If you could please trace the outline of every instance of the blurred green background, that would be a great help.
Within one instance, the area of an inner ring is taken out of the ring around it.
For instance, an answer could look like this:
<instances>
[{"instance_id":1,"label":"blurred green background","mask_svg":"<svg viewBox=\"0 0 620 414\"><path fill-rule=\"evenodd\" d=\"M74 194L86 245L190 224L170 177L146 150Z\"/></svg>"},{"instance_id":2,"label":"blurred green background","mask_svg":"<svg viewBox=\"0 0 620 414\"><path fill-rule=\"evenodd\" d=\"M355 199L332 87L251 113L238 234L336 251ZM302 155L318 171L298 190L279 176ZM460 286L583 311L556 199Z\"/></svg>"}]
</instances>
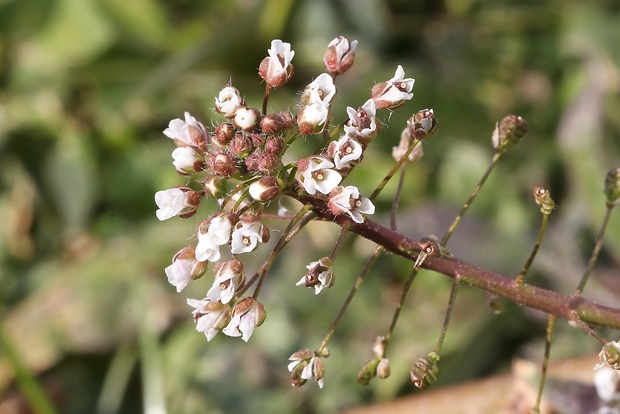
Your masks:
<instances>
[{"instance_id":1,"label":"blurred green background","mask_svg":"<svg viewBox=\"0 0 620 414\"><path fill-rule=\"evenodd\" d=\"M11 344L17 354L0 353L0 413L27 413L28 402L15 380L16 360L34 374L58 412L67 413L291 413L321 413L386 400L414 392L407 376L412 360L431 351L439 333L450 286L449 278L425 271L416 280L391 345L392 377L363 388L354 381L358 370L371 356L372 340L385 332L410 263L385 255L365 282L329 346L332 355L326 362L325 390L310 383L298 390L288 384L287 357L297 349L317 347L372 247L367 241L351 239L349 251L336 261L336 286L316 297L308 290L294 287L310 261L329 254L338 229L323 222L313 226L281 255L261 292L268 318L247 343L220 335L209 343L195 329L185 297L202 298L210 285L207 276L178 295L163 274L174 252L191 242L194 225L207 210L188 220L173 219L162 223L155 218L154 192L185 182L172 167L173 144L162 133L169 121L188 111L209 127L222 119L213 113L213 98L230 79L252 105L260 106L264 89L256 70L274 37L293 44L295 75L289 84L271 94L269 111L295 110L300 90L323 70L322 55L328 42L340 34L359 41L355 66L338 80L333 112L338 123L348 107L365 103L373 84L391 78L398 63L416 80L413 100L392 114L379 114L386 126L350 180L368 194L392 165L391 152L408 117L421 108L434 108L440 124L439 134L425 144L425 159L409 171L399 213L399 229L416 239L433 233L441 236L493 156L490 138L495 122L511 112L527 118L531 130L521 144L504 157L450 245L454 255L507 276L518 274L535 240L541 218L529 192L535 184L548 187L558 206L529 280L567 294L573 291L587 262L604 211L603 180L607 170L620 167L620 3L616 1L448 0L441 1L315 0L0 0L0 318L3 340ZM502 316L494 316L483 293L464 287L444 346L437 387L507 370L513 357L541 358L546 317L508 304ZM620 219L614 214L595 276L584 294L604 304L617 305L620 288ZM597 351L598 343L559 322L552 357L561 358ZM379 198L377 219L387 224L393 184ZM265 245L251 256L245 269L256 268L269 250ZM270 223L275 240L282 223Z\"/></svg>"}]
</instances>

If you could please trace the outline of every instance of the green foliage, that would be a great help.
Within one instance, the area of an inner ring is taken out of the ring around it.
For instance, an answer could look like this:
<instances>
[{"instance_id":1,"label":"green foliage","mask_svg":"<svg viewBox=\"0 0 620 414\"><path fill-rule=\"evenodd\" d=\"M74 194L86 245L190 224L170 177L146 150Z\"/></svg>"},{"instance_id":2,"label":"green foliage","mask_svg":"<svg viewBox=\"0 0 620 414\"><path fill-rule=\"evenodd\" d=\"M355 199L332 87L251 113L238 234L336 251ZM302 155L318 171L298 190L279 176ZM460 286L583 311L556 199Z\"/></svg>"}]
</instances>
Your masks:
<instances>
[{"instance_id":1,"label":"green foliage","mask_svg":"<svg viewBox=\"0 0 620 414\"><path fill-rule=\"evenodd\" d=\"M385 258L366 281L330 346L333 357L326 361L326 389L289 389L285 356L297 348L317 344L371 249L361 241L337 264L335 288L319 297L294 286L308 262L326 254L325 229L296 241L277 262L263 289L268 319L252 338L253 347L219 335L210 344L194 329L189 308L167 283L163 270L176 250L189 242L195 219L157 223L153 195L156 190L183 183L171 164L172 145L160 131L187 110L209 127L215 95L230 79L252 105L261 106L263 87L256 72L272 38L286 39L295 49L296 73L290 85L272 92L271 109L295 109L299 90L322 70L322 55L327 42L341 33L359 41L356 65L339 80L334 116L343 116L345 106L361 106L375 82L391 76L397 63L416 79L414 99L383 123L389 124L369 150L372 168L355 172L371 190L391 165L390 154L409 115L425 107L433 107L441 125L437 136L424 145L425 159L409 173L398 220L402 230L419 237L443 233L492 155L491 133L498 118L514 112L528 120L531 132L505 157L452 242L451 251L469 261L510 275L518 272L535 238L538 215L529 190L535 185L547 186L559 206L533 271L538 281L565 292L573 289L587 261L592 241L604 212L603 180L608 169L618 166L620 135L618 83L620 60L617 44L618 7L609 1L492 2L479 0L436 2L317 1L313 0L251 2L238 0L158 2L154 0L0 0L0 218L0 312L3 330L34 377L48 372L42 383L58 412L133 412L151 403L146 396L162 398L171 413L216 412L323 412L394 397L410 390L406 373L411 362L431 347L439 331L450 283L435 274L424 274L416 281L393 341L392 378L364 389L353 381L359 368L371 354L371 343L387 324L408 265L395 258ZM503 368L518 349L544 335L544 321L528 318L514 309L500 317L492 316L479 292L463 291L441 361L445 382L462 381ZM612 257L620 257L620 227L617 213L611 221L598 274L614 273ZM560 329L556 352L564 356L595 349ZM15 385L8 355L0 354L0 395L8 400ZM61 399L55 400L54 378L76 371L85 379L79 383L59 382ZM210 284L205 279L189 289L188 297L202 297ZM593 276L592 296L605 291L606 278ZM136 361L142 370L115 369L115 361ZM390 198L379 198L378 203L388 213ZM83 393L92 401L72 398Z\"/></svg>"}]
</instances>

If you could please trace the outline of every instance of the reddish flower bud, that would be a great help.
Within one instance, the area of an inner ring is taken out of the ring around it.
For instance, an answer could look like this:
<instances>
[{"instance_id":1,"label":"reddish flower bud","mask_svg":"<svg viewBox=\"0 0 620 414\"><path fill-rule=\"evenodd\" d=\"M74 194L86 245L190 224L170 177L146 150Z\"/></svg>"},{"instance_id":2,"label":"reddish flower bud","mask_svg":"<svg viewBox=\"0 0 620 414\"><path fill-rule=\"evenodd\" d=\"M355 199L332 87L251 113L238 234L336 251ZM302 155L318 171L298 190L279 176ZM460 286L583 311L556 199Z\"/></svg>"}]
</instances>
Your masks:
<instances>
[{"instance_id":1,"label":"reddish flower bud","mask_svg":"<svg viewBox=\"0 0 620 414\"><path fill-rule=\"evenodd\" d=\"M279 87L283 85L289 80L293 73L293 66L291 62L295 52L291 50L291 45L278 39L271 41L271 47L268 51L269 56L262 61L259 67L259 76L265 81L269 87Z\"/></svg>"},{"instance_id":2,"label":"reddish flower bud","mask_svg":"<svg viewBox=\"0 0 620 414\"><path fill-rule=\"evenodd\" d=\"M423 109L414 114L407 122L408 129L413 137L419 140L423 140L435 134L438 128L438 122L432 109Z\"/></svg>"},{"instance_id":3,"label":"reddish flower bud","mask_svg":"<svg viewBox=\"0 0 620 414\"><path fill-rule=\"evenodd\" d=\"M214 131L214 135L212 138L212 143L217 147L223 147L229 144L234 136L235 132L234 127L229 123L222 123L217 125Z\"/></svg>"},{"instance_id":4,"label":"reddish flower bud","mask_svg":"<svg viewBox=\"0 0 620 414\"><path fill-rule=\"evenodd\" d=\"M333 75L342 74L346 72L351 67L354 62L355 56L355 50L358 42L356 40L349 42L349 40L342 36L339 37L332 40L329 44L323 59L328 72Z\"/></svg>"},{"instance_id":5,"label":"reddish flower bud","mask_svg":"<svg viewBox=\"0 0 620 414\"><path fill-rule=\"evenodd\" d=\"M277 134L293 127L293 118L289 111L284 111L279 113L266 115L261 119L260 124L261 130L266 134L270 135Z\"/></svg>"},{"instance_id":6,"label":"reddish flower bud","mask_svg":"<svg viewBox=\"0 0 620 414\"><path fill-rule=\"evenodd\" d=\"M230 144L230 149L237 157L241 158L245 158L249 155L253 148L252 139L247 135L243 133L239 132L235 134L235 135Z\"/></svg>"},{"instance_id":7,"label":"reddish flower bud","mask_svg":"<svg viewBox=\"0 0 620 414\"><path fill-rule=\"evenodd\" d=\"M272 153L268 153L264 152L260 158L258 167L258 171L262 173L270 174L274 172L279 168L280 168L282 164L280 158L276 155Z\"/></svg>"},{"instance_id":8,"label":"reddish flower bud","mask_svg":"<svg viewBox=\"0 0 620 414\"><path fill-rule=\"evenodd\" d=\"M278 137L272 137L267 140L267 141L265 145L265 152L271 153L276 155L280 154L283 149L285 144L283 139Z\"/></svg>"},{"instance_id":9,"label":"reddish flower bud","mask_svg":"<svg viewBox=\"0 0 620 414\"><path fill-rule=\"evenodd\" d=\"M224 153L215 153L210 156L208 160L208 164L209 170L218 176L228 178L235 174L237 170L237 166L235 161L228 155Z\"/></svg>"}]
</instances>

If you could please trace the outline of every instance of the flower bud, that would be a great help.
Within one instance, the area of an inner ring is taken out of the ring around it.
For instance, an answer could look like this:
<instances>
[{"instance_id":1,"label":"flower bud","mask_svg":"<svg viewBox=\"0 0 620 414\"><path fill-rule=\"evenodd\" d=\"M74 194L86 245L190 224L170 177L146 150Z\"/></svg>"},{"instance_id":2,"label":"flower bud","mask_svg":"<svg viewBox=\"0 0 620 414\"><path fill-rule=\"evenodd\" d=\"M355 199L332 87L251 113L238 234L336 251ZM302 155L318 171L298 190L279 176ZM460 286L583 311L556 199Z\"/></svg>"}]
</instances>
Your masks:
<instances>
[{"instance_id":1,"label":"flower bud","mask_svg":"<svg viewBox=\"0 0 620 414\"><path fill-rule=\"evenodd\" d=\"M203 152L196 147L188 146L181 147L177 147L172 153L174 167L175 166L177 173L184 176L191 175L204 170L206 168L206 164Z\"/></svg>"},{"instance_id":2,"label":"flower bud","mask_svg":"<svg viewBox=\"0 0 620 414\"><path fill-rule=\"evenodd\" d=\"M258 125L260 117L260 113L258 109L251 107L243 107L236 110L233 119L233 123L236 128L241 129L245 131L251 131L255 129Z\"/></svg>"},{"instance_id":3,"label":"flower bud","mask_svg":"<svg viewBox=\"0 0 620 414\"><path fill-rule=\"evenodd\" d=\"M276 155L272 153L265 152L261 155L258 167L258 171L265 174L269 174L273 173L281 166L281 162L280 158Z\"/></svg>"},{"instance_id":4,"label":"flower bud","mask_svg":"<svg viewBox=\"0 0 620 414\"><path fill-rule=\"evenodd\" d=\"M410 380L418 389L426 389L436 381L436 377L438 370L437 362L439 361L439 357L436 353L432 352L427 356L418 358L413 364L410 370Z\"/></svg>"},{"instance_id":5,"label":"flower bud","mask_svg":"<svg viewBox=\"0 0 620 414\"><path fill-rule=\"evenodd\" d=\"M384 356L387 343L386 338L385 336L378 336L373 344L373 352L376 358L381 358Z\"/></svg>"},{"instance_id":6,"label":"flower bud","mask_svg":"<svg viewBox=\"0 0 620 414\"><path fill-rule=\"evenodd\" d=\"M541 207L540 210L542 214L549 215L555 208L555 204L554 200L550 197L550 192L542 187L538 186L533 188L532 192L535 199L536 204Z\"/></svg>"},{"instance_id":7,"label":"flower bud","mask_svg":"<svg viewBox=\"0 0 620 414\"><path fill-rule=\"evenodd\" d=\"M328 118L329 110L328 106L320 102L316 102L309 105L304 105L299 112L297 118L297 122L300 134L308 135L320 132L325 128Z\"/></svg>"},{"instance_id":8,"label":"flower bud","mask_svg":"<svg viewBox=\"0 0 620 414\"><path fill-rule=\"evenodd\" d=\"M256 150L248 156L245 160L245 166L247 169L249 173L257 173L259 170L259 166L262 158L262 154L260 151Z\"/></svg>"},{"instance_id":9,"label":"flower bud","mask_svg":"<svg viewBox=\"0 0 620 414\"><path fill-rule=\"evenodd\" d=\"M366 363L361 369L358 374L356 379L359 384L363 385L368 385L373 378L377 376L377 369L380 359L374 358Z\"/></svg>"},{"instance_id":10,"label":"flower bud","mask_svg":"<svg viewBox=\"0 0 620 414\"><path fill-rule=\"evenodd\" d=\"M276 177L270 176L265 176L254 182L249 186L249 192L251 197L255 200L261 202L266 202L277 198L280 193L281 185L282 184Z\"/></svg>"},{"instance_id":11,"label":"flower bud","mask_svg":"<svg viewBox=\"0 0 620 414\"><path fill-rule=\"evenodd\" d=\"M206 195L218 199L225 196L226 192L226 181L220 177L215 175L210 175L204 178L204 188Z\"/></svg>"},{"instance_id":12,"label":"flower bud","mask_svg":"<svg viewBox=\"0 0 620 414\"><path fill-rule=\"evenodd\" d=\"M379 362L378 366L377 367L377 377L381 379L384 379L389 377L391 373L390 367L389 364L389 360L386 358L382 358Z\"/></svg>"},{"instance_id":13,"label":"flower bud","mask_svg":"<svg viewBox=\"0 0 620 414\"><path fill-rule=\"evenodd\" d=\"M294 51L291 50L291 45L278 39L276 39L271 42L271 47L268 51L269 56L260 63L259 70L259 74L269 87L279 87L285 84L291 77L294 71L293 65L291 63L294 56Z\"/></svg>"},{"instance_id":14,"label":"flower bud","mask_svg":"<svg viewBox=\"0 0 620 414\"><path fill-rule=\"evenodd\" d=\"M279 113L274 114L270 114L263 117L260 122L260 127L262 131L266 134L270 135L277 134L293 127L293 119L291 113L288 111L284 111Z\"/></svg>"},{"instance_id":15,"label":"flower bud","mask_svg":"<svg viewBox=\"0 0 620 414\"><path fill-rule=\"evenodd\" d=\"M284 148L285 143L283 139L279 137L270 137L265 144L265 152L270 153L277 155L281 153Z\"/></svg>"},{"instance_id":16,"label":"flower bud","mask_svg":"<svg viewBox=\"0 0 620 414\"><path fill-rule=\"evenodd\" d=\"M438 122L432 109L423 109L414 114L407 122L407 126L413 137L419 140L423 140L435 134L438 128Z\"/></svg>"},{"instance_id":17,"label":"flower bud","mask_svg":"<svg viewBox=\"0 0 620 414\"><path fill-rule=\"evenodd\" d=\"M213 144L217 147L223 147L229 144L235 135L235 131L233 125L229 123L222 123L217 125L214 131L214 134L211 140Z\"/></svg>"},{"instance_id":18,"label":"flower bud","mask_svg":"<svg viewBox=\"0 0 620 414\"><path fill-rule=\"evenodd\" d=\"M492 136L492 140L493 146L497 152L501 153L505 152L521 140L528 130L528 125L524 118L514 115L508 115L498 122Z\"/></svg>"},{"instance_id":19,"label":"flower bud","mask_svg":"<svg viewBox=\"0 0 620 414\"><path fill-rule=\"evenodd\" d=\"M208 164L209 170L218 176L228 178L235 174L237 168L235 160L230 156L224 153L212 153L208 160Z\"/></svg>"},{"instance_id":20,"label":"flower bud","mask_svg":"<svg viewBox=\"0 0 620 414\"><path fill-rule=\"evenodd\" d=\"M605 183L605 193L607 200L607 204L611 205L619 203L620 199L620 168L616 169L609 170L606 176Z\"/></svg>"},{"instance_id":21,"label":"flower bud","mask_svg":"<svg viewBox=\"0 0 620 414\"><path fill-rule=\"evenodd\" d=\"M323 59L328 72L332 75L344 74L353 64L355 57L355 50L358 42L355 40L350 42L347 38L340 36L331 41L328 46Z\"/></svg>"},{"instance_id":22,"label":"flower bud","mask_svg":"<svg viewBox=\"0 0 620 414\"><path fill-rule=\"evenodd\" d=\"M222 115L227 118L234 118L236 111L244 106L244 103L237 89L230 85L226 85L220 92L217 98L215 98L215 110Z\"/></svg>"},{"instance_id":23,"label":"flower bud","mask_svg":"<svg viewBox=\"0 0 620 414\"><path fill-rule=\"evenodd\" d=\"M246 158L251 152L253 148L252 139L247 135L238 131L233 138L230 144L230 149L237 157L242 158Z\"/></svg>"}]
</instances>

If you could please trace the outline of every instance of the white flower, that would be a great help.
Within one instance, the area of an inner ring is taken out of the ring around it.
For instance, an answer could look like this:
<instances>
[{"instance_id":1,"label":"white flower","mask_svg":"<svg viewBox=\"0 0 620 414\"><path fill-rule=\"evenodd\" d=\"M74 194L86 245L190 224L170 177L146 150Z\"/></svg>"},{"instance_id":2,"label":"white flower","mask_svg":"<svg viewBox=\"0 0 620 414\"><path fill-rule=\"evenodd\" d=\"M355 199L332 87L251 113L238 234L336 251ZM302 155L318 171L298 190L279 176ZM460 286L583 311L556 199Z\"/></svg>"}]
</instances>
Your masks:
<instances>
[{"instance_id":1,"label":"white flower","mask_svg":"<svg viewBox=\"0 0 620 414\"><path fill-rule=\"evenodd\" d=\"M271 87L277 87L281 86L289 80L293 72L293 67L291 63L294 56L294 51L291 50L291 45L278 39L276 39L271 42L271 47L268 51L269 56L262 61L259 68L259 74L264 81Z\"/></svg>"},{"instance_id":2,"label":"white flower","mask_svg":"<svg viewBox=\"0 0 620 414\"><path fill-rule=\"evenodd\" d=\"M336 88L334 84L332 76L326 73L321 73L314 81L307 85L302 95L302 101L304 104L321 103L328 106L336 92Z\"/></svg>"},{"instance_id":3,"label":"white flower","mask_svg":"<svg viewBox=\"0 0 620 414\"><path fill-rule=\"evenodd\" d=\"M331 259L327 257L323 257L317 261L313 261L306 266L308 273L301 278L296 284L297 287L303 285L309 288L314 288L315 292L317 295L325 288L329 288L333 286L334 280L333 264Z\"/></svg>"},{"instance_id":4,"label":"white flower","mask_svg":"<svg viewBox=\"0 0 620 414\"><path fill-rule=\"evenodd\" d=\"M247 342L251 336L255 328L262 325L266 317L263 305L261 303L250 297L246 297L236 304L232 312L232 317L229 323L222 331L225 334L232 337L237 337L241 336L244 341Z\"/></svg>"},{"instance_id":5,"label":"white flower","mask_svg":"<svg viewBox=\"0 0 620 414\"><path fill-rule=\"evenodd\" d=\"M215 98L215 107L216 111L222 115L227 118L233 118L236 111L244 105L243 100L240 95L238 90L234 87L230 85L227 85L219 92L218 97Z\"/></svg>"},{"instance_id":6,"label":"white flower","mask_svg":"<svg viewBox=\"0 0 620 414\"><path fill-rule=\"evenodd\" d=\"M228 214L222 213L221 214L213 216L210 220L207 232L210 238L214 244L219 245L223 245L228 243L230 239L232 226L233 224Z\"/></svg>"},{"instance_id":7,"label":"white flower","mask_svg":"<svg viewBox=\"0 0 620 414\"><path fill-rule=\"evenodd\" d=\"M367 198L360 196L359 190L354 186L346 186L348 187L337 186L332 190L328 203L328 207L331 212L336 215L348 214L355 223L361 223L365 220L362 214L373 214L375 210L375 207L371 201Z\"/></svg>"},{"instance_id":8,"label":"white flower","mask_svg":"<svg viewBox=\"0 0 620 414\"><path fill-rule=\"evenodd\" d=\"M608 403L618 399L618 385L620 381L620 372L608 366L603 366L596 370L594 377L594 382L598 396L604 402Z\"/></svg>"},{"instance_id":9,"label":"white flower","mask_svg":"<svg viewBox=\"0 0 620 414\"><path fill-rule=\"evenodd\" d=\"M329 110L328 106L319 101L316 101L302 107L297 117L297 123L301 134L308 135L320 132L324 129L328 120Z\"/></svg>"},{"instance_id":10,"label":"white flower","mask_svg":"<svg viewBox=\"0 0 620 414\"><path fill-rule=\"evenodd\" d=\"M213 284L207 294L207 298L215 302L219 301L224 304L230 302L237 290L242 286L245 281L243 269L243 264L237 260L229 260L231 261L221 262L216 265L214 271L215 279Z\"/></svg>"},{"instance_id":11,"label":"white flower","mask_svg":"<svg viewBox=\"0 0 620 414\"><path fill-rule=\"evenodd\" d=\"M293 385L300 386L304 384L308 379L316 379L319 388L323 388L324 365L321 359L314 355L314 353L308 350L302 350L292 354L289 358L290 362L287 369L292 373L292 381Z\"/></svg>"},{"instance_id":12,"label":"white flower","mask_svg":"<svg viewBox=\"0 0 620 414\"><path fill-rule=\"evenodd\" d=\"M199 278L205 273L207 266L195 259L195 249L193 246L189 246L182 249L176 253L172 260L172 264L164 269L169 283L176 287L177 292L181 292L189 283L191 280Z\"/></svg>"},{"instance_id":13,"label":"white flower","mask_svg":"<svg viewBox=\"0 0 620 414\"><path fill-rule=\"evenodd\" d=\"M331 190L339 184L343 177L337 171L333 170L334 164L325 158L318 156L312 156L300 160L297 164L297 169L296 178L298 182L309 195L315 195L317 191L324 194L329 194Z\"/></svg>"},{"instance_id":14,"label":"white flower","mask_svg":"<svg viewBox=\"0 0 620 414\"><path fill-rule=\"evenodd\" d=\"M187 304L194 308L193 314L196 325L196 330L204 333L208 341L209 341L221 330L228 324L231 318L231 309L229 305L225 305L219 302L213 302L208 299L201 300L187 299Z\"/></svg>"},{"instance_id":15,"label":"white flower","mask_svg":"<svg viewBox=\"0 0 620 414\"><path fill-rule=\"evenodd\" d=\"M346 167L354 161L359 160L363 153L363 149L360 143L354 138L348 134L345 134L337 140L339 141L332 141L329 146L328 151L329 155L333 158L336 169L340 170Z\"/></svg>"},{"instance_id":16,"label":"white flower","mask_svg":"<svg viewBox=\"0 0 620 414\"><path fill-rule=\"evenodd\" d=\"M250 131L255 129L258 124L260 116L259 111L255 108L247 107L243 107L237 109L234 115L233 123L236 127L245 131Z\"/></svg>"},{"instance_id":17,"label":"white flower","mask_svg":"<svg viewBox=\"0 0 620 414\"><path fill-rule=\"evenodd\" d=\"M160 221L163 221L180 214L188 213L194 209L194 211L196 207L189 203L187 195L190 193L180 188L172 188L170 189L156 192L155 197L155 201L158 207L159 207L155 214Z\"/></svg>"},{"instance_id":18,"label":"white flower","mask_svg":"<svg viewBox=\"0 0 620 414\"><path fill-rule=\"evenodd\" d=\"M344 129L346 133L352 136L360 136L368 140L370 140L376 136L378 132L376 117L376 107L373 99L368 99L357 111L351 107L347 107L347 113L350 119Z\"/></svg>"},{"instance_id":19,"label":"white flower","mask_svg":"<svg viewBox=\"0 0 620 414\"><path fill-rule=\"evenodd\" d=\"M264 229L262 223L258 221L240 221L235 225L235 229L232 233L231 248L231 254L237 254L244 253L253 251L257 246L259 242L263 242L263 235Z\"/></svg>"},{"instance_id":20,"label":"white flower","mask_svg":"<svg viewBox=\"0 0 620 414\"><path fill-rule=\"evenodd\" d=\"M221 255L220 250L220 246L214 243L210 236L199 232L198 235L198 243L195 249L195 255L197 260L201 262L207 261L212 262L216 262L220 259Z\"/></svg>"},{"instance_id":21,"label":"white flower","mask_svg":"<svg viewBox=\"0 0 620 414\"><path fill-rule=\"evenodd\" d=\"M404 78L405 75L404 70L400 64L395 73L394 77L387 81L377 84L372 88L371 95L377 108L384 109L388 109L392 110L397 108L403 104L406 100L410 100L413 96L412 91L415 80L411 78Z\"/></svg>"},{"instance_id":22,"label":"white flower","mask_svg":"<svg viewBox=\"0 0 620 414\"><path fill-rule=\"evenodd\" d=\"M185 113L185 121L178 118L170 121L168 128L163 131L165 135L174 140L177 146L194 146L200 148L205 148L207 143L208 137L205 127L186 111Z\"/></svg>"},{"instance_id":23,"label":"white flower","mask_svg":"<svg viewBox=\"0 0 620 414\"><path fill-rule=\"evenodd\" d=\"M185 146L187 147L178 147L172 152L173 164L178 172L183 175L193 174L204 169L205 165L205 160L203 155L195 149L196 147Z\"/></svg>"}]
</instances>

